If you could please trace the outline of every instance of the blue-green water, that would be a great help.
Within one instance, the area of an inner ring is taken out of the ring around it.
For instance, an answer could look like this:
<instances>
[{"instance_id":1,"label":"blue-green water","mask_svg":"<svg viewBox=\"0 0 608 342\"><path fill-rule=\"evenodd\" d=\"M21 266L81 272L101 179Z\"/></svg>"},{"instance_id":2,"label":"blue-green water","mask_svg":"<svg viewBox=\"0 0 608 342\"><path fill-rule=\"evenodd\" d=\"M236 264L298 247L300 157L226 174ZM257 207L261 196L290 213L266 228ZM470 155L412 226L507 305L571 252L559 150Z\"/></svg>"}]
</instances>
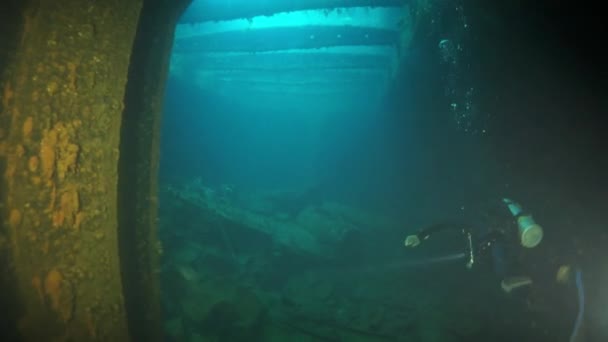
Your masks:
<instances>
[{"instance_id":1,"label":"blue-green water","mask_svg":"<svg viewBox=\"0 0 608 342\"><path fill-rule=\"evenodd\" d=\"M605 162L589 157L598 135L585 118L572 119L581 95L570 85L573 69L564 69L569 56L546 63L537 56L552 56L557 46L537 41L537 31L510 31L499 22L500 8L475 8L471 2L386 1L379 7L345 7L301 5L297 0L282 8L279 2L230 4L197 1L185 14L177 30L166 94L162 134L160 180L160 232L164 248L162 280L166 339L177 341L568 341L573 330L579 333L572 341L582 341L575 320L581 306L574 275L577 268L592 281L585 294L596 295L597 305L587 305L585 329L589 341L603 337L601 304L608 299L597 290L608 279L598 271L597 260L607 261L598 245L607 238L600 225L599 181ZM543 228L545 234L539 247L522 248L515 219L501 199L514 198ZM422 228L443 223L464 225L472 230L471 246L459 228L439 230L424 241ZM516 275L532 282L508 293L500 283ZM422 241L414 249L403 246L406 236L418 233ZM500 235L489 245L480 243L487 233ZM570 128L573 123L590 130L586 135ZM570 94L560 99L544 92ZM513 12L500 19L520 18ZM470 253L476 256L469 270Z\"/></svg>"}]
</instances>

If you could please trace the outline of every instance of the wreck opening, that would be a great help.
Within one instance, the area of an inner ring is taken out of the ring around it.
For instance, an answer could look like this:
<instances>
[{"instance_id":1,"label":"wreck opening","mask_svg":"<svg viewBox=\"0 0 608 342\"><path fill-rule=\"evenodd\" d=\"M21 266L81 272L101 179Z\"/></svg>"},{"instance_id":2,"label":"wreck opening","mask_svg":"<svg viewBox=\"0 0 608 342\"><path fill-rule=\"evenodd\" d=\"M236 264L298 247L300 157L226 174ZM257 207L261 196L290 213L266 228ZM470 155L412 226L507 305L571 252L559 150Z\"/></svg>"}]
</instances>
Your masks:
<instances>
[{"instance_id":1,"label":"wreck opening","mask_svg":"<svg viewBox=\"0 0 608 342\"><path fill-rule=\"evenodd\" d=\"M166 334L170 339L217 338L233 341L309 337L326 338L326 329L334 330L345 338L356 336L395 338L398 327L368 327L371 311L380 310L379 298L366 299L370 309L356 318L361 323L347 323L346 316L357 315L349 298L356 290L340 292L347 281L358 281L370 274L373 263L400 249L397 245L386 253L373 250L373 242L385 240L398 224L383 214L402 206L390 206L395 187L382 177L396 181L404 159L395 161L393 171L385 167L396 154L388 141L400 135L386 127L396 103L409 97L398 86L413 34L415 10L409 1L361 1L227 2L194 1L177 25L166 92L161 144L159 192L160 235L163 246L161 281ZM344 317L333 322L326 317L331 311L316 309L330 301L343 306Z\"/></svg>"}]
</instances>

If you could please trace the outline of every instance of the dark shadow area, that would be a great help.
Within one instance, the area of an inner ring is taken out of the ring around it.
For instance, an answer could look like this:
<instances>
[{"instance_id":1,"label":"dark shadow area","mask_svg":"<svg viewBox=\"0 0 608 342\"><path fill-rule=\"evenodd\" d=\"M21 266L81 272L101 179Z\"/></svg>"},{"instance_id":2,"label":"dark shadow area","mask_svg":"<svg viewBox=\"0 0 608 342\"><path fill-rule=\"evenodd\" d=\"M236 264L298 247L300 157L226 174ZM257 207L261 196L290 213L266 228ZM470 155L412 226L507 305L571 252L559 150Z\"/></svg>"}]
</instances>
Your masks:
<instances>
[{"instance_id":1,"label":"dark shadow area","mask_svg":"<svg viewBox=\"0 0 608 342\"><path fill-rule=\"evenodd\" d=\"M470 10L470 26L477 27L469 45L471 49L468 60L477 83L481 85L479 103L481 110L492 114L487 137L487 154L497 160L497 178L504 180L503 192L528 204L547 228L547 237L542 246L527 256L549 260L570 260L584 269L588 295L601 301L604 297L600 288L605 275L599 269L608 257L605 251L608 234L605 224L608 207L605 197L608 192L608 160L605 156L607 122L605 115L607 109L606 52L601 43L604 39L603 21L594 14L603 10L597 5L574 6L545 1L537 2L511 2L491 3L473 0L465 2ZM603 310L595 300L590 300L588 307L587 341L603 341L607 337L600 322ZM539 259L530 265L538 271L548 273L544 267L552 262L543 262Z\"/></svg>"},{"instance_id":2,"label":"dark shadow area","mask_svg":"<svg viewBox=\"0 0 608 342\"><path fill-rule=\"evenodd\" d=\"M12 259L10 237L10 233L7 226L4 222L0 222L0 309L0 340L3 341L21 341L18 330L18 321L22 313L14 266ZM6 183L3 178L0 184L0 198L6 198ZM6 167L6 161L4 157L0 157L0 172L4 174ZM3 205L1 209L3 217L8 217L8 213L3 212L6 210Z\"/></svg>"},{"instance_id":3,"label":"dark shadow area","mask_svg":"<svg viewBox=\"0 0 608 342\"><path fill-rule=\"evenodd\" d=\"M0 309L0 341L19 341L18 320L21 315L21 308L14 267L12 260L10 241L10 233L4 221L0 223ZM22 16L24 4L20 1L8 0L0 3L0 89L4 88L3 80L6 76L8 64L18 44L19 34L23 23ZM10 115L2 115L0 119L0 142L6 140L8 135L7 129L10 125ZM0 183L0 199L6 199L6 182L4 177ZM0 173L4 174L6 167L6 156L0 154ZM1 206L2 217L9 217L5 206ZM0 102L0 114L5 110Z\"/></svg>"},{"instance_id":4,"label":"dark shadow area","mask_svg":"<svg viewBox=\"0 0 608 342\"><path fill-rule=\"evenodd\" d=\"M1 3L0 6L0 77L3 76L5 67L12 51L14 51L17 45L18 35L22 26L23 1L8 0Z\"/></svg>"},{"instance_id":5,"label":"dark shadow area","mask_svg":"<svg viewBox=\"0 0 608 342\"><path fill-rule=\"evenodd\" d=\"M162 97L167 70L166 57L172 44L173 36L173 26L178 16L190 4L188 0L168 3L153 0L145 1L140 16L132 53L125 96L125 108L122 117L118 185L118 230L122 280L130 334L133 341L158 341L162 339L158 269L159 245L157 245L155 220L157 207L156 194L156 165L158 158L158 127L160 123L160 114L155 106L162 106Z\"/></svg>"},{"instance_id":6,"label":"dark shadow area","mask_svg":"<svg viewBox=\"0 0 608 342\"><path fill-rule=\"evenodd\" d=\"M476 76L484 86L481 105L494 116L491 140L495 153L509 165L506 171L520 180L519 188L542 175L546 182L559 184L587 206L597 202L598 197L592 193L600 194L607 184L604 176L607 165L605 158L600 157L606 129L606 120L602 117L605 112L606 68L602 65L606 54L601 46L602 32L599 19L594 19L592 13L600 9L590 6L565 6L540 2L525 4L486 4L481 1L471 1L470 7L475 10L475 24L483 27L473 39L470 63L476 63Z\"/></svg>"},{"instance_id":7,"label":"dark shadow area","mask_svg":"<svg viewBox=\"0 0 608 342\"><path fill-rule=\"evenodd\" d=\"M163 87L164 77L157 77L166 71L163 56L167 48L167 37L172 37L172 31L167 32L172 13L177 13L178 5L172 4L163 9L156 1L146 1L141 13L131 58L121 130L118 193L119 242L122 279L130 334L133 341L154 341L162 339L160 327L159 290L155 267L158 254L152 217L155 210L155 201L151 200L155 189L150 183L154 181L155 137L158 118L154 114L153 103L157 102L155 90Z\"/></svg>"}]
</instances>

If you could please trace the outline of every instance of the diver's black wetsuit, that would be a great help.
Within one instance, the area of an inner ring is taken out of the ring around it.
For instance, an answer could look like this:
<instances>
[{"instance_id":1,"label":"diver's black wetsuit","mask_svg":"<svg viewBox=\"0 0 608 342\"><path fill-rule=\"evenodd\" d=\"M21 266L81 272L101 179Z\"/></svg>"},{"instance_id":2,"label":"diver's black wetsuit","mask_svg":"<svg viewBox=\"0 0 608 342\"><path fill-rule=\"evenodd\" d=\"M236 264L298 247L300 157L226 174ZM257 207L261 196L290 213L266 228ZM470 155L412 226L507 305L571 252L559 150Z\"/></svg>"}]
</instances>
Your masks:
<instances>
[{"instance_id":1,"label":"diver's black wetsuit","mask_svg":"<svg viewBox=\"0 0 608 342\"><path fill-rule=\"evenodd\" d=\"M464 241L464 251L467 262L467 267L471 269L477 262L492 259L495 270L500 276L504 276L506 272L506 262L507 254L505 250L508 239L504 231L496 229L490 229L479 233L471 227L473 226L455 223L442 223L429 226L422 229L416 233L420 241L428 239L437 232L448 230L454 230L458 231L463 235Z\"/></svg>"}]
</instances>

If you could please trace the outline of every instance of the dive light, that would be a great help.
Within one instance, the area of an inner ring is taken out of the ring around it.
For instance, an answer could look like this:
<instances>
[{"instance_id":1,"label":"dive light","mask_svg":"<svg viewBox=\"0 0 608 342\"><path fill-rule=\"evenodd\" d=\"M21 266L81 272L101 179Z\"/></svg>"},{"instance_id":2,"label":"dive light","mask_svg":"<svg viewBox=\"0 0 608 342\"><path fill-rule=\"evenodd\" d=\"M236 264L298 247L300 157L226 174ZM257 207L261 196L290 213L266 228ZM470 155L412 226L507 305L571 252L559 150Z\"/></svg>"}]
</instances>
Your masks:
<instances>
[{"instance_id":1,"label":"dive light","mask_svg":"<svg viewBox=\"0 0 608 342\"><path fill-rule=\"evenodd\" d=\"M504 197L503 201L507 206L509 210L517 222L519 236L521 245L528 248L536 247L542 240L543 236L543 229L539 224L535 222L531 215L524 212L520 205Z\"/></svg>"}]
</instances>

